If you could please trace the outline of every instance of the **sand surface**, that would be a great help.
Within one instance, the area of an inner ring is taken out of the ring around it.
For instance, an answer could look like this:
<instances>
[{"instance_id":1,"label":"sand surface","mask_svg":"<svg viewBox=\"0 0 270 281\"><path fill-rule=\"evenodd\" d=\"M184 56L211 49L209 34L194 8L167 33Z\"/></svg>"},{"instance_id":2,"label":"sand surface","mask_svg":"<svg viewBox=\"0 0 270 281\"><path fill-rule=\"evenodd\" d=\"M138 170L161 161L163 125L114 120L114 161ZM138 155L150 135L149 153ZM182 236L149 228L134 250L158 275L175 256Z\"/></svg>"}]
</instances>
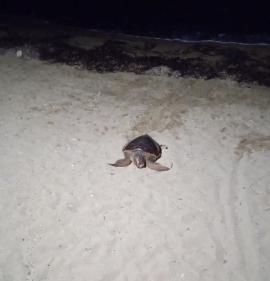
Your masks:
<instances>
[{"instance_id":1,"label":"sand surface","mask_svg":"<svg viewBox=\"0 0 270 281\"><path fill-rule=\"evenodd\" d=\"M216 79L206 81L192 78L157 77L122 73L100 74L68 66L52 65L36 60L23 60L9 54L0 56L0 198L0 281L40 280L145 281L199 280L216 281L270 281L270 99L269 88ZM117 168L107 165L122 157L121 147L129 140L146 132L160 143L168 146L158 162L173 168L167 172L158 172L147 169L138 169L132 165L126 168Z\"/></svg>"}]
</instances>

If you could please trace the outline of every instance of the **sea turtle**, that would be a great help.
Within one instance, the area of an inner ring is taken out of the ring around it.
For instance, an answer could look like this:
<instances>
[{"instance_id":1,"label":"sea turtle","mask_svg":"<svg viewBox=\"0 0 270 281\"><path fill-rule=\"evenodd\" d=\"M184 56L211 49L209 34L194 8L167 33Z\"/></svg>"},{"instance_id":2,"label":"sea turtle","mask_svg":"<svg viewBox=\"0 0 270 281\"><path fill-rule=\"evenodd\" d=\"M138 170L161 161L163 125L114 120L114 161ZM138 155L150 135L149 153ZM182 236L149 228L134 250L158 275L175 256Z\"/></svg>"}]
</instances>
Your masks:
<instances>
[{"instance_id":1,"label":"sea turtle","mask_svg":"<svg viewBox=\"0 0 270 281\"><path fill-rule=\"evenodd\" d=\"M149 135L145 134L132 140L125 145L122 150L125 157L124 159L120 159L115 162L115 164L108 164L116 167L125 167L131 164L131 162L139 168L147 167L154 170L159 171L165 171L170 170L169 168L154 162L161 157L162 150L160 145L153 139Z\"/></svg>"}]
</instances>

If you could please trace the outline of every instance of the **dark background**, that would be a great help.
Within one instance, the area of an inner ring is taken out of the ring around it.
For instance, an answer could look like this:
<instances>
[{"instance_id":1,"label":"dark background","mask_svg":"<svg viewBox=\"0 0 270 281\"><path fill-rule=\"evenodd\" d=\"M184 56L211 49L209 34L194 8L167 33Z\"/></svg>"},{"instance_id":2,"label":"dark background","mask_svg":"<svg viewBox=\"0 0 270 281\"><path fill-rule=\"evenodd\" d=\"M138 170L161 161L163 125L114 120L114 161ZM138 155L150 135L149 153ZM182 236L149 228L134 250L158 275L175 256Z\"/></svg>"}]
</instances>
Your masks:
<instances>
[{"instance_id":1,"label":"dark background","mask_svg":"<svg viewBox=\"0 0 270 281\"><path fill-rule=\"evenodd\" d=\"M0 10L0 14L5 15L13 15L22 16L53 21L52 22L94 29L101 29L109 31L121 31L136 34L142 34L152 32L156 32L165 36L170 32L185 31L193 31L198 32L206 30L210 32L223 33L256 34L269 33L270 29L270 1L257 0L221 0L210 0L192 1L188 0L176 1L158 1L136 0L130 1L110 0L89 1L71 0L66 1L60 0L5 0L1 6Z\"/></svg>"}]
</instances>

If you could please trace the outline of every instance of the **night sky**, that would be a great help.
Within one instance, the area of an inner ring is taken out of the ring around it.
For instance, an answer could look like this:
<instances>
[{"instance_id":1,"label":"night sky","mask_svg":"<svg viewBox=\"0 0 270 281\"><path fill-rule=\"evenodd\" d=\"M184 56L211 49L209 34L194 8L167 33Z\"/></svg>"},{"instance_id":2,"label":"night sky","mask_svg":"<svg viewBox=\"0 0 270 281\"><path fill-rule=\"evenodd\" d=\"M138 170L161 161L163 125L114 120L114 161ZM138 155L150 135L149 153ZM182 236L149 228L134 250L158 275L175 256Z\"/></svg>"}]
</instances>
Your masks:
<instances>
[{"instance_id":1,"label":"night sky","mask_svg":"<svg viewBox=\"0 0 270 281\"><path fill-rule=\"evenodd\" d=\"M230 0L215 1L211 0L199 1L193 1L188 0L178 1L147 1L143 0L125 1L112 1L104 0L88 1L38 0L5 0L1 10L1 14L10 15L16 15L48 20L58 23L95 29L103 29L113 31L123 31L135 33L142 33L157 32L166 34L166 32L183 30L188 31L206 31L221 33L235 33L254 34L269 33L270 29L270 11L268 1L245 0L237 1Z\"/></svg>"}]
</instances>

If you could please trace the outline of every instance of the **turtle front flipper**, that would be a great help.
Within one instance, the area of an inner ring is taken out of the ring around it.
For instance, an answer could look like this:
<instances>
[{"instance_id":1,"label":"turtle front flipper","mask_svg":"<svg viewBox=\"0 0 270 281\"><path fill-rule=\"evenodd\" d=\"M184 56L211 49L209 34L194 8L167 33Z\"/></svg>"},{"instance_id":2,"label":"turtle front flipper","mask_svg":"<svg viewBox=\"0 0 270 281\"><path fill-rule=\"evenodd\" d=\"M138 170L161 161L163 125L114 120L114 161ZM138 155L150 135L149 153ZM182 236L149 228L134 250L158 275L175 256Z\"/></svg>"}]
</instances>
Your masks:
<instances>
[{"instance_id":1,"label":"turtle front flipper","mask_svg":"<svg viewBox=\"0 0 270 281\"><path fill-rule=\"evenodd\" d=\"M147 167L153 170L160 171L167 171L171 169L169 168L164 166L158 163L153 162L151 161L147 161L146 164Z\"/></svg>"},{"instance_id":2,"label":"turtle front flipper","mask_svg":"<svg viewBox=\"0 0 270 281\"><path fill-rule=\"evenodd\" d=\"M126 158L122 159L117 160L114 164L108 164L115 167L125 167L131 164L131 160Z\"/></svg>"},{"instance_id":3,"label":"turtle front flipper","mask_svg":"<svg viewBox=\"0 0 270 281\"><path fill-rule=\"evenodd\" d=\"M120 159L118 160L113 164L108 164L115 167L125 167L131 164L132 160L131 162L129 155L126 153L125 152L125 157L124 159Z\"/></svg>"}]
</instances>

